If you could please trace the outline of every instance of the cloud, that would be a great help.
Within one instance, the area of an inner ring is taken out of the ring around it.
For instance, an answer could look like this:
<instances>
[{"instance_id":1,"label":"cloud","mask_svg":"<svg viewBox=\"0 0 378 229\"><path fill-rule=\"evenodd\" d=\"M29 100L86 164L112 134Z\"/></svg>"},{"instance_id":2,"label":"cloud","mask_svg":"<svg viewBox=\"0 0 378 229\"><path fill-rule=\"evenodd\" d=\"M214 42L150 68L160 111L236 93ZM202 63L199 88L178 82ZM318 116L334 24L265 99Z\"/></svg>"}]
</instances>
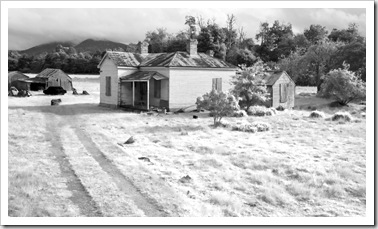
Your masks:
<instances>
[{"instance_id":1,"label":"cloud","mask_svg":"<svg viewBox=\"0 0 378 229\"><path fill-rule=\"evenodd\" d=\"M8 39L9 49L23 50L44 43L56 41L70 41L79 42L87 38L104 39L125 43L134 43L144 39L146 32L165 27L169 33L175 33L186 28L184 23L186 15L201 16L206 19L213 19L222 26L226 26L227 14L235 14L237 21L237 27L243 27L249 37L254 37L258 30L260 22L267 22L272 23L276 20L292 24L294 33L299 33L312 24L319 24L325 26L330 31L334 28L347 28L348 24L353 22L358 24L362 35L366 34L366 13L364 9L277 9L237 8L233 9L215 8L163 8L153 9L149 8L143 9L101 9L97 8L89 9L70 9L12 8L8 12Z\"/></svg>"}]
</instances>

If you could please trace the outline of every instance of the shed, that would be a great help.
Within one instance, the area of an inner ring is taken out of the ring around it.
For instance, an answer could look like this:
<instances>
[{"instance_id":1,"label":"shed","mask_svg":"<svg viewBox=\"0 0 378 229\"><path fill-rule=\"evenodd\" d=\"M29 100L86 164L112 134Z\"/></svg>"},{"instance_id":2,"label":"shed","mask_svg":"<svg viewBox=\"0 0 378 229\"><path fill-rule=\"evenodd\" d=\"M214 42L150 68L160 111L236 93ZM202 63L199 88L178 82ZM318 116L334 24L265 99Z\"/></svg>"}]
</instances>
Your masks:
<instances>
[{"instance_id":1,"label":"shed","mask_svg":"<svg viewBox=\"0 0 378 229\"><path fill-rule=\"evenodd\" d=\"M45 89L51 86L61 86L64 90L68 91L72 91L73 86L72 85L72 78L61 70L59 69L46 68L34 78L32 79L36 83L41 84L40 85L44 83L45 84L44 89ZM34 87L32 88L31 86L32 91Z\"/></svg>"},{"instance_id":2,"label":"shed","mask_svg":"<svg viewBox=\"0 0 378 229\"><path fill-rule=\"evenodd\" d=\"M286 71L268 71L263 79L267 85L268 91L271 96L271 100L266 105L276 108L281 106L287 109L290 109L294 107L295 99L295 83L287 73Z\"/></svg>"},{"instance_id":3,"label":"shed","mask_svg":"<svg viewBox=\"0 0 378 229\"><path fill-rule=\"evenodd\" d=\"M28 85L21 81L19 80L25 79L29 79L29 77L22 73L18 71L13 71L8 73L8 91L12 85L13 86L17 88L19 90L29 90Z\"/></svg>"}]
</instances>

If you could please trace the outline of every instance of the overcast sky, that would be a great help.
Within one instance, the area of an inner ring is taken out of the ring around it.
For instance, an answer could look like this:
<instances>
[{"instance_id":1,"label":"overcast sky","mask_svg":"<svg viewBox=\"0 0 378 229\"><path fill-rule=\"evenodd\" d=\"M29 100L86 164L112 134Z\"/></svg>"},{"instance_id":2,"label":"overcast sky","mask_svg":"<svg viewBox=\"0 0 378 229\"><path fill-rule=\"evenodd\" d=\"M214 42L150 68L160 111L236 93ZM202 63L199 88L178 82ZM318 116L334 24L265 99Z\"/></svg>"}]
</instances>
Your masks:
<instances>
[{"instance_id":1,"label":"overcast sky","mask_svg":"<svg viewBox=\"0 0 378 229\"><path fill-rule=\"evenodd\" d=\"M349 23L358 23L361 35L366 36L366 14L365 9L332 9L328 8L312 9L257 9L249 8L227 9L208 8L176 9L57 9L9 9L8 22L8 41L9 49L20 50L26 49L37 45L54 41L73 41L77 43L88 38L110 40L127 44L131 42L135 43L144 39L146 32L162 27L166 28L168 32L175 33L186 28L184 24L186 15L201 16L206 19L214 19L219 25L224 26L227 18L227 14L235 14L237 27L244 27L248 37L254 37L259 28L260 21L272 23L276 20L292 24L294 33L300 33L312 24L319 24L326 27L330 32L333 28L343 29L347 28Z\"/></svg>"}]
</instances>

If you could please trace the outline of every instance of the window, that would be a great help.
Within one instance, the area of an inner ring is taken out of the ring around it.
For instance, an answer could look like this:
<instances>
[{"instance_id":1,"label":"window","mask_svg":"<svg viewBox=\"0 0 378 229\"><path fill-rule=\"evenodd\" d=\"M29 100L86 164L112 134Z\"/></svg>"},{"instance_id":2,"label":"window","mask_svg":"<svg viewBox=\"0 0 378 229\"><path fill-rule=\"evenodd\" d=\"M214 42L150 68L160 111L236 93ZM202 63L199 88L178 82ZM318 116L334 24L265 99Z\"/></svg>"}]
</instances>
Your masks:
<instances>
[{"instance_id":1,"label":"window","mask_svg":"<svg viewBox=\"0 0 378 229\"><path fill-rule=\"evenodd\" d=\"M284 103L287 102L288 92L288 90L289 84L285 83L284 84L280 84L280 103Z\"/></svg>"},{"instance_id":2,"label":"window","mask_svg":"<svg viewBox=\"0 0 378 229\"><path fill-rule=\"evenodd\" d=\"M157 98L161 98L161 80L154 80L154 97Z\"/></svg>"},{"instance_id":3,"label":"window","mask_svg":"<svg viewBox=\"0 0 378 229\"><path fill-rule=\"evenodd\" d=\"M222 90L222 78L213 78L212 81L212 90L217 90L215 91L221 92Z\"/></svg>"},{"instance_id":4,"label":"window","mask_svg":"<svg viewBox=\"0 0 378 229\"><path fill-rule=\"evenodd\" d=\"M106 76L106 83L105 87L106 85L106 90L105 95L107 96L111 96L111 78L110 76Z\"/></svg>"}]
</instances>

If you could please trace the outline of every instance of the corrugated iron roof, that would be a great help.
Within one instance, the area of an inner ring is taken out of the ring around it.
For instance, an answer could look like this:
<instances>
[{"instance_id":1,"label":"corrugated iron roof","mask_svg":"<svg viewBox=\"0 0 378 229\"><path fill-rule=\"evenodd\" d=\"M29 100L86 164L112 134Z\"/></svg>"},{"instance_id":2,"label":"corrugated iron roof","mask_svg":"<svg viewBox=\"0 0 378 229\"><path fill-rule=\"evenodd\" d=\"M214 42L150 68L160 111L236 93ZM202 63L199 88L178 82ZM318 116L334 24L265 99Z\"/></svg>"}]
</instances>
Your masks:
<instances>
[{"instance_id":1,"label":"corrugated iron roof","mask_svg":"<svg viewBox=\"0 0 378 229\"><path fill-rule=\"evenodd\" d=\"M130 81L137 80L149 80L152 78L156 79L154 80L160 80L167 79L169 78L155 71L139 71L128 75L126 75L120 77L121 82L123 80L132 80Z\"/></svg>"},{"instance_id":2,"label":"corrugated iron roof","mask_svg":"<svg viewBox=\"0 0 378 229\"><path fill-rule=\"evenodd\" d=\"M71 79L71 77L65 73L60 69L57 69L47 68L45 69L34 78L48 78L55 75L56 74L63 74L67 76L67 77Z\"/></svg>"},{"instance_id":3,"label":"corrugated iron roof","mask_svg":"<svg viewBox=\"0 0 378 229\"><path fill-rule=\"evenodd\" d=\"M272 86L280 77L282 75L283 71L276 71L272 72L267 72L263 78L264 82L265 80L266 85Z\"/></svg>"},{"instance_id":4,"label":"corrugated iron roof","mask_svg":"<svg viewBox=\"0 0 378 229\"><path fill-rule=\"evenodd\" d=\"M140 66L147 67L182 67L205 68L236 68L235 66L228 63L222 60L215 58L204 53L198 53L198 55L190 55L186 52L160 53L151 53L142 55L135 53L122 52L108 51L106 56L110 58L117 66L124 67L136 67ZM101 65L102 61L98 64Z\"/></svg>"},{"instance_id":5,"label":"corrugated iron roof","mask_svg":"<svg viewBox=\"0 0 378 229\"><path fill-rule=\"evenodd\" d=\"M8 81L10 82L12 78L16 76L24 78L29 78L28 76L18 71L12 71L8 73Z\"/></svg>"},{"instance_id":6,"label":"corrugated iron roof","mask_svg":"<svg viewBox=\"0 0 378 229\"><path fill-rule=\"evenodd\" d=\"M275 84L275 82L283 75L281 74L286 74L289 78L290 80L294 82L291 78L286 72L287 71L267 71L263 79L266 83L266 85L267 85L271 86Z\"/></svg>"}]
</instances>

